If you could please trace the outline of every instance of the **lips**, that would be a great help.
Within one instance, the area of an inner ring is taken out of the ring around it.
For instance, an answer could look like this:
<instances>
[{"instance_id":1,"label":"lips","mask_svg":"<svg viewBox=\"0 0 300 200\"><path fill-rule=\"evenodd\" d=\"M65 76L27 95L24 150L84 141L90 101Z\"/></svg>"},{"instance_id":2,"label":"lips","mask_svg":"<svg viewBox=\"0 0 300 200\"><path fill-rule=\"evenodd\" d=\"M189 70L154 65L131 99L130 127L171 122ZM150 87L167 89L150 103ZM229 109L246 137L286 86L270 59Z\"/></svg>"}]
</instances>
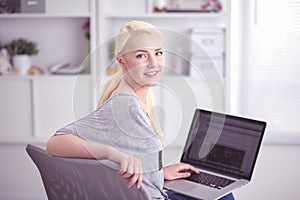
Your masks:
<instances>
[{"instance_id":1,"label":"lips","mask_svg":"<svg viewBox=\"0 0 300 200\"><path fill-rule=\"evenodd\" d=\"M144 75L149 76L154 76L158 74L160 72L158 71L152 71L144 73Z\"/></svg>"}]
</instances>

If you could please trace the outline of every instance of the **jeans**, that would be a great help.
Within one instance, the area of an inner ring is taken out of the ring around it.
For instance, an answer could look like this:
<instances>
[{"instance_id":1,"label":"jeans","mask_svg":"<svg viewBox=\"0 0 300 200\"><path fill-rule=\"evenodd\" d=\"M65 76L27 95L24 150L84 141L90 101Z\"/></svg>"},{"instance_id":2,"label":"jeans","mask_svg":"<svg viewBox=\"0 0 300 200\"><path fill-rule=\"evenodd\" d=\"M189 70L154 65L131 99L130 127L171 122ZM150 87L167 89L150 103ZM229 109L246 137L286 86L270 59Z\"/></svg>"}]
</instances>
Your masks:
<instances>
[{"instance_id":1,"label":"jeans","mask_svg":"<svg viewBox=\"0 0 300 200\"><path fill-rule=\"evenodd\" d=\"M166 194L167 192L169 198L172 200L198 200L195 198L186 196L182 194L177 193L170 190L166 191ZM234 200L234 197L232 193L229 194L219 199L220 200Z\"/></svg>"}]
</instances>

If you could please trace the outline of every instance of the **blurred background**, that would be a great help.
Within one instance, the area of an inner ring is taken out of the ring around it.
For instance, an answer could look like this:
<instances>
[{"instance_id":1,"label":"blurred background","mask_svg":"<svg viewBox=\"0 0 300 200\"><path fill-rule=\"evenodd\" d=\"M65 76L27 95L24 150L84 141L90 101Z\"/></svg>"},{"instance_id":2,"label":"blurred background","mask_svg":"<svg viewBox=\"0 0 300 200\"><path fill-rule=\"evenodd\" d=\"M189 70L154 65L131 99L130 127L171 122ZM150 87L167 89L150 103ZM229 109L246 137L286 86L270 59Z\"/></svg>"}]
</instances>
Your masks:
<instances>
[{"instance_id":1,"label":"blurred background","mask_svg":"<svg viewBox=\"0 0 300 200\"><path fill-rule=\"evenodd\" d=\"M298 50L300 50L300 0L250 0L244 1L222 0L129 0L125 1L111 0L0 0L0 155L2 160L0 168L0 199L47 199L37 169L24 150L27 143L45 146L47 139L59 128L87 114L96 108L99 89L116 71L116 65L113 59L113 41L120 27L126 22L132 20L140 20L148 22L159 28L165 38L166 69L160 84L154 89L157 106L165 135L166 152L164 162L168 164L179 161L182 150L195 109L202 108L267 121L267 128L251 182L247 186L237 189L233 192L237 200L258 199L298 199L300 194L297 183L300 178L300 122L300 81L298 77L300 73Z\"/></svg>"}]
</instances>

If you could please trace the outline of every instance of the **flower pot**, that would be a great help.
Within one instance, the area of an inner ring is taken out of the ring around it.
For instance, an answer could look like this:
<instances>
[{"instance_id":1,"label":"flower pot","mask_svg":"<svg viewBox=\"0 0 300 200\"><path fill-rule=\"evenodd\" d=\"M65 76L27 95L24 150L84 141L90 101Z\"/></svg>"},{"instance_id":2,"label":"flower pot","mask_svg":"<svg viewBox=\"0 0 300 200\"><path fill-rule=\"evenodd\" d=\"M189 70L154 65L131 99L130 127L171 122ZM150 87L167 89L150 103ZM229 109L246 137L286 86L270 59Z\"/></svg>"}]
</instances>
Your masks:
<instances>
[{"instance_id":1,"label":"flower pot","mask_svg":"<svg viewBox=\"0 0 300 200\"><path fill-rule=\"evenodd\" d=\"M15 55L14 57L13 55L12 61L14 69L18 71L20 74L25 75L26 75L28 71L31 66L31 60L29 56L27 55Z\"/></svg>"}]
</instances>

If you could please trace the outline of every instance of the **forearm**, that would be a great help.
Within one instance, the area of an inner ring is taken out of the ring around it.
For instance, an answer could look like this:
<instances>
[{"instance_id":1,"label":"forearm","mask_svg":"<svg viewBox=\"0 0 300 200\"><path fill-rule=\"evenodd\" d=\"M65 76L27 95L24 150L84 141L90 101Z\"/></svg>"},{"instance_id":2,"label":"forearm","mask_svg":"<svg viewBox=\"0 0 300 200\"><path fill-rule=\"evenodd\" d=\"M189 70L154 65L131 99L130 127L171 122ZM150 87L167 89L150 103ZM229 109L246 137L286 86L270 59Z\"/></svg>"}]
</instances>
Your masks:
<instances>
[{"instance_id":1,"label":"forearm","mask_svg":"<svg viewBox=\"0 0 300 200\"><path fill-rule=\"evenodd\" d=\"M110 146L97 143L88 141L82 140L82 143L85 149L92 158L97 159L108 159L114 161L115 161L114 158L116 155L117 154L119 154L119 151L114 148Z\"/></svg>"},{"instance_id":2,"label":"forearm","mask_svg":"<svg viewBox=\"0 0 300 200\"><path fill-rule=\"evenodd\" d=\"M112 147L84 140L74 135L70 134L64 134L51 137L47 143L46 148L46 152L53 155L65 157L87 158L92 159L107 159L115 162L119 164L120 168L118 172L121 176L121 178L130 178L128 185L129 189L132 185L136 184L139 189L141 184L145 178L143 174L142 165L140 160L132 156L126 154Z\"/></svg>"},{"instance_id":3,"label":"forearm","mask_svg":"<svg viewBox=\"0 0 300 200\"><path fill-rule=\"evenodd\" d=\"M51 137L47 143L46 148L46 152L53 155L65 157L90 158L88 159L107 159L110 154L112 150L112 148L108 146L100 144L87 141L84 140L74 135L70 134L65 134L63 135L59 135Z\"/></svg>"}]
</instances>

